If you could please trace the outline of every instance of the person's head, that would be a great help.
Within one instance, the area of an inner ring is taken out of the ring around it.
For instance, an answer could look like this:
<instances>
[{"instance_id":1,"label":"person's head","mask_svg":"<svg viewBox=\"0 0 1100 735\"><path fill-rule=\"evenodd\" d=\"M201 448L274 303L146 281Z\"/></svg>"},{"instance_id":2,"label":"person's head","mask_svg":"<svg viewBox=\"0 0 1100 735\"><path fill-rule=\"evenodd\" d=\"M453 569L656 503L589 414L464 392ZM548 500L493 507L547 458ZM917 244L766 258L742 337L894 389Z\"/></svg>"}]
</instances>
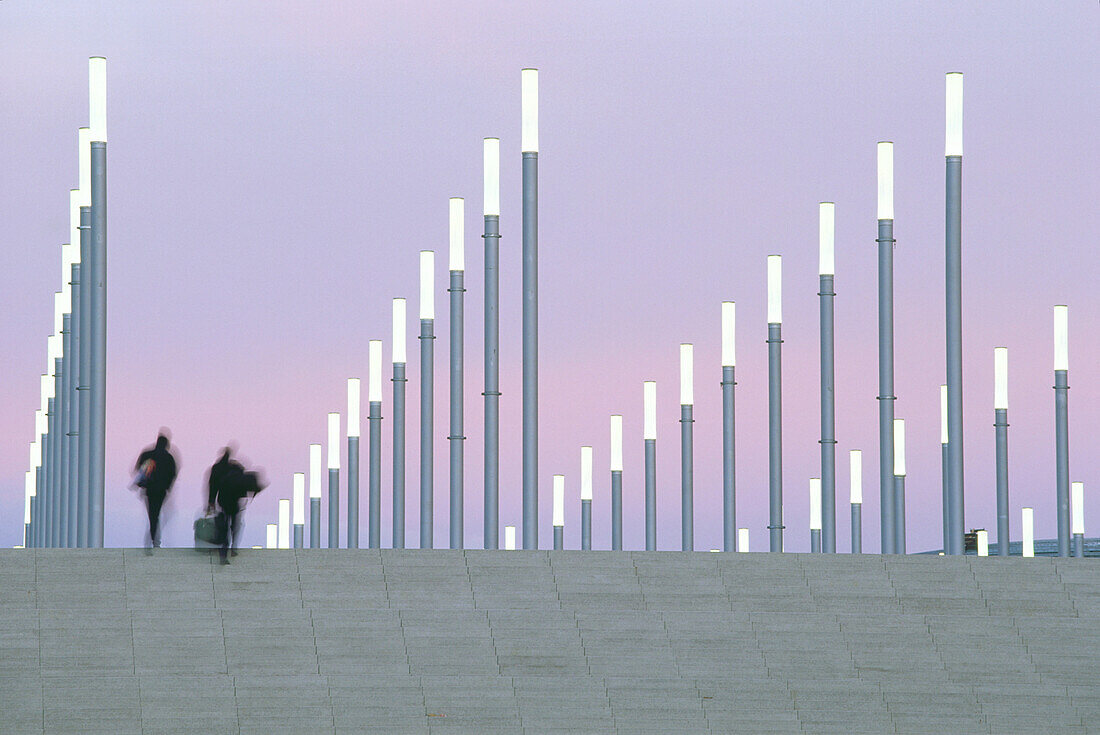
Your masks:
<instances>
[{"instance_id":1,"label":"person's head","mask_svg":"<svg viewBox=\"0 0 1100 735\"><path fill-rule=\"evenodd\" d=\"M169 447L170 443L169 438L163 433L159 433L156 443L156 448L159 450L165 450Z\"/></svg>"},{"instance_id":2,"label":"person's head","mask_svg":"<svg viewBox=\"0 0 1100 735\"><path fill-rule=\"evenodd\" d=\"M220 457L220 461L226 462L230 460L232 453L232 449L229 445L223 448L222 453Z\"/></svg>"}]
</instances>

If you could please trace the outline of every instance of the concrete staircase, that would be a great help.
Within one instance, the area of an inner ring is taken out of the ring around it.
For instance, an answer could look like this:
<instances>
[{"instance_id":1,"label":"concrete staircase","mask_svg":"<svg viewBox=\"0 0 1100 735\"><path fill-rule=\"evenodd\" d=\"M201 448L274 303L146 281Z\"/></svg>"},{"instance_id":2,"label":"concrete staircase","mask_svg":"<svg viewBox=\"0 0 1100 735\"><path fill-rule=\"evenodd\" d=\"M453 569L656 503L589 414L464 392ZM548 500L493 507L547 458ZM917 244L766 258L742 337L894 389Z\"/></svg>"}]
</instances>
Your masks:
<instances>
[{"instance_id":1,"label":"concrete staircase","mask_svg":"<svg viewBox=\"0 0 1100 735\"><path fill-rule=\"evenodd\" d=\"M0 550L0 732L5 733L672 733L1100 733L1100 565L1091 560L654 552L245 551L226 568L203 552L116 550Z\"/></svg>"}]
</instances>

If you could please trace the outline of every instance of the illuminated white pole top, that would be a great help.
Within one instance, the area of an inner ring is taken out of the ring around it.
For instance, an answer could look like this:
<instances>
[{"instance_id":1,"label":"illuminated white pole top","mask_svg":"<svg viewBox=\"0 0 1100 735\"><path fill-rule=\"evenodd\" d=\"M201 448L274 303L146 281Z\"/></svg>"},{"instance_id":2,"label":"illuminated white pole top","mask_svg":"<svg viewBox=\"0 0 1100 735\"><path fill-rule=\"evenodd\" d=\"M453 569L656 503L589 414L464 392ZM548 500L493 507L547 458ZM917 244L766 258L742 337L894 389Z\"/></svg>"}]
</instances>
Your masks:
<instances>
[{"instance_id":1,"label":"illuminated white pole top","mask_svg":"<svg viewBox=\"0 0 1100 735\"><path fill-rule=\"evenodd\" d=\"M769 324L780 324L782 320L782 261L780 255L768 255L767 260L767 318Z\"/></svg>"},{"instance_id":2,"label":"illuminated white pole top","mask_svg":"<svg viewBox=\"0 0 1100 735\"><path fill-rule=\"evenodd\" d=\"M1007 347L996 347L994 350L994 409L1008 409L1008 351Z\"/></svg>"},{"instance_id":3,"label":"illuminated white pole top","mask_svg":"<svg viewBox=\"0 0 1100 735\"><path fill-rule=\"evenodd\" d=\"M591 501L593 498L592 473L593 465L593 448L590 446L581 446L581 477L580 494L581 500L587 500Z\"/></svg>"},{"instance_id":4,"label":"illuminated white pole top","mask_svg":"<svg viewBox=\"0 0 1100 735\"><path fill-rule=\"evenodd\" d=\"M31 523L31 500L34 495L34 480L32 472L28 470L25 473L25 502L24 525Z\"/></svg>"},{"instance_id":5,"label":"illuminated white pole top","mask_svg":"<svg viewBox=\"0 0 1100 735\"><path fill-rule=\"evenodd\" d=\"M278 549L290 549L290 499L279 499L278 504Z\"/></svg>"},{"instance_id":6,"label":"illuminated white pole top","mask_svg":"<svg viewBox=\"0 0 1100 735\"><path fill-rule=\"evenodd\" d=\"M644 440L656 440L657 436L656 421L656 381L645 381L643 384L643 436Z\"/></svg>"},{"instance_id":7,"label":"illuminated white pole top","mask_svg":"<svg viewBox=\"0 0 1100 735\"><path fill-rule=\"evenodd\" d=\"M516 526L506 525L505 528L505 550L510 550L514 551L516 548Z\"/></svg>"},{"instance_id":8,"label":"illuminated white pole top","mask_svg":"<svg viewBox=\"0 0 1100 735\"><path fill-rule=\"evenodd\" d=\"M58 341L57 350L53 356L56 357L61 357L63 353L61 342L61 337L63 322L63 315L68 312L64 291L57 291L54 296L54 309L53 313L54 321L54 335Z\"/></svg>"},{"instance_id":9,"label":"illuminated white pole top","mask_svg":"<svg viewBox=\"0 0 1100 735\"><path fill-rule=\"evenodd\" d=\"M368 365L369 373L368 378L369 382L368 387L368 401L373 403L382 401L382 385L383 381L382 372L382 356L383 346L381 340L369 340L368 345Z\"/></svg>"},{"instance_id":10,"label":"illuminated white pole top","mask_svg":"<svg viewBox=\"0 0 1100 735\"><path fill-rule=\"evenodd\" d=\"M44 429L36 432L35 440L30 444L30 464L37 476L37 470L41 468L42 462L42 458L41 435L45 433ZM37 420L41 412L36 412L36 424L39 423Z\"/></svg>"},{"instance_id":11,"label":"illuminated white pole top","mask_svg":"<svg viewBox=\"0 0 1100 735\"><path fill-rule=\"evenodd\" d=\"M80 262L80 253L79 249L80 239L80 219L81 193L77 188L70 191L70 241L73 251L66 265ZM71 275L70 270L63 270L63 280L67 283Z\"/></svg>"},{"instance_id":12,"label":"illuminated white pole top","mask_svg":"<svg viewBox=\"0 0 1100 735\"><path fill-rule=\"evenodd\" d=\"M738 528L738 535L737 548L739 552L749 552L749 528Z\"/></svg>"},{"instance_id":13,"label":"illuminated white pole top","mask_svg":"<svg viewBox=\"0 0 1100 735\"><path fill-rule=\"evenodd\" d=\"M893 424L893 438L894 462L893 475L905 477L906 473L905 448L905 434L904 419L894 419Z\"/></svg>"},{"instance_id":14,"label":"illuminated white pole top","mask_svg":"<svg viewBox=\"0 0 1100 735\"><path fill-rule=\"evenodd\" d=\"M304 525L305 519L305 473L293 473L293 489L292 493L293 497L293 525Z\"/></svg>"},{"instance_id":15,"label":"illuminated white pole top","mask_svg":"<svg viewBox=\"0 0 1100 735\"><path fill-rule=\"evenodd\" d=\"M985 530L978 530L976 534L977 546L977 556L983 557L988 556L988 532Z\"/></svg>"},{"instance_id":16,"label":"illuminated white pole top","mask_svg":"<svg viewBox=\"0 0 1100 735\"><path fill-rule=\"evenodd\" d=\"M271 523L266 525L266 540L265 547L268 549L276 549L278 544L278 530L276 524Z\"/></svg>"},{"instance_id":17,"label":"illuminated white pole top","mask_svg":"<svg viewBox=\"0 0 1100 735\"><path fill-rule=\"evenodd\" d=\"M328 470L339 469L340 465L340 413L331 411L328 415L327 430L328 450L327 454L328 460Z\"/></svg>"},{"instance_id":18,"label":"illuminated white pole top","mask_svg":"<svg viewBox=\"0 0 1100 735\"><path fill-rule=\"evenodd\" d=\"M722 332L721 354L722 366L735 367L735 302L729 301L724 301L721 308Z\"/></svg>"},{"instance_id":19,"label":"illuminated white pole top","mask_svg":"<svg viewBox=\"0 0 1100 735\"><path fill-rule=\"evenodd\" d=\"M1054 310L1054 370L1068 370L1068 305L1055 305Z\"/></svg>"},{"instance_id":20,"label":"illuminated white pole top","mask_svg":"<svg viewBox=\"0 0 1100 735\"><path fill-rule=\"evenodd\" d=\"M39 454L35 456L40 457L40 437L48 432L48 418L45 407L35 412L35 416L36 436L34 444L38 445ZM35 463L40 465L40 459Z\"/></svg>"},{"instance_id":21,"label":"illuminated white pole top","mask_svg":"<svg viewBox=\"0 0 1100 735\"><path fill-rule=\"evenodd\" d=\"M45 416L48 411L48 400L54 397L54 381L52 375L47 374L40 376L40 395L41 403L40 412ZM39 433L45 433L44 431Z\"/></svg>"},{"instance_id":22,"label":"illuminated white pole top","mask_svg":"<svg viewBox=\"0 0 1100 735\"><path fill-rule=\"evenodd\" d=\"M347 433L348 437L360 437L361 433L360 408L361 400L361 387L359 378L348 378L347 383L348 414L347 423ZM330 447L330 459L332 449Z\"/></svg>"},{"instance_id":23,"label":"illuminated white pole top","mask_svg":"<svg viewBox=\"0 0 1100 735\"><path fill-rule=\"evenodd\" d=\"M107 116L106 112L107 92L106 58L102 57L90 57L89 62L89 139L94 142L107 142Z\"/></svg>"},{"instance_id":24,"label":"illuminated white pole top","mask_svg":"<svg viewBox=\"0 0 1100 735\"><path fill-rule=\"evenodd\" d=\"M811 478L809 483L810 501L810 516L809 521L811 530L821 530L822 526L821 489L821 482L820 478Z\"/></svg>"},{"instance_id":25,"label":"illuminated white pole top","mask_svg":"<svg viewBox=\"0 0 1100 735\"><path fill-rule=\"evenodd\" d=\"M623 468L622 439L623 435L622 422L622 415L611 415L610 420L610 470L622 472Z\"/></svg>"},{"instance_id":26,"label":"illuminated white pole top","mask_svg":"<svg viewBox=\"0 0 1100 735\"><path fill-rule=\"evenodd\" d=\"M1072 510L1071 514L1072 524L1071 534L1084 534L1084 497L1083 482L1071 482L1071 496Z\"/></svg>"},{"instance_id":27,"label":"illuminated white pole top","mask_svg":"<svg viewBox=\"0 0 1100 735\"><path fill-rule=\"evenodd\" d=\"M483 153L483 216L500 216L499 155L499 139L494 137L484 138Z\"/></svg>"},{"instance_id":28,"label":"illuminated white pole top","mask_svg":"<svg viewBox=\"0 0 1100 735\"><path fill-rule=\"evenodd\" d=\"M322 495L321 483L322 481L322 448L320 444L315 443L309 445L309 494L310 498L321 499Z\"/></svg>"},{"instance_id":29,"label":"illuminated white pole top","mask_svg":"<svg viewBox=\"0 0 1100 735\"><path fill-rule=\"evenodd\" d=\"M553 476L553 518L552 525L556 527L564 527L564 475L557 474Z\"/></svg>"},{"instance_id":30,"label":"illuminated white pole top","mask_svg":"<svg viewBox=\"0 0 1100 735\"><path fill-rule=\"evenodd\" d=\"M961 156L963 152L963 74L959 72L946 73L946 114L945 137L945 156Z\"/></svg>"},{"instance_id":31,"label":"illuminated white pole top","mask_svg":"<svg viewBox=\"0 0 1100 735\"><path fill-rule=\"evenodd\" d=\"M406 343L406 298L393 298L392 303L392 362L396 364L403 364L407 362Z\"/></svg>"},{"instance_id":32,"label":"illuminated white pole top","mask_svg":"<svg viewBox=\"0 0 1100 735\"><path fill-rule=\"evenodd\" d=\"M419 319L424 319L435 319L434 298L434 251L426 250L420 252L420 306Z\"/></svg>"},{"instance_id":33,"label":"illuminated white pole top","mask_svg":"<svg viewBox=\"0 0 1100 735\"><path fill-rule=\"evenodd\" d=\"M521 146L522 152L538 152L539 147L538 134L538 69L522 69L521 74Z\"/></svg>"},{"instance_id":34,"label":"illuminated white pole top","mask_svg":"<svg viewBox=\"0 0 1100 735\"><path fill-rule=\"evenodd\" d=\"M79 201L80 206L90 206L91 186L90 157L90 129L82 126L78 131L78 191L80 192Z\"/></svg>"},{"instance_id":35,"label":"illuminated white pole top","mask_svg":"<svg viewBox=\"0 0 1100 735\"><path fill-rule=\"evenodd\" d=\"M33 469L25 471L25 493L29 499L31 497L36 497L37 493L35 481L35 473Z\"/></svg>"},{"instance_id":36,"label":"illuminated white pole top","mask_svg":"<svg viewBox=\"0 0 1100 735\"><path fill-rule=\"evenodd\" d=\"M1029 507L1022 508L1021 515L1022 526L1021 530L1022 540L1022 550L1021 555L1024 557L1034 557L1034 516L1033 509Z\"/></svg>"},{"instance_id":37,"label":"illuminated white pole top","mask_svg":"<svg viewBox=\"0 0 1100 735\"><path fill-rule=\"evenodd\" d=\"M834 244L835 240L835 204L831 202L820 202L819 207L819 275L835 275L835 268Z\"/></svg>"},{"instance_id":38,"label":"illuminated white pole top","mask_svg":"<svg viewBox=\"0 0 1100 735\"><path fill-rule=\"evenodd\" d=\"M850 502L853 504L862 504L862 451L857 449L849 451L850 461Z\"/></svg>"},{"instance_id":39,"label":"illuminated white pole top","mask_svg":"<svg viewBox=\"0 0 1100 735\"><path fill-rule=\"evenodd\" d=\"M693 345L689 343L682 343L680 346L680 401L681 405L693 405L694 401L693 394Z\"/></svg>"},{"instance_id":40,"label":"illuminated white pole top","mask_svg":"<svg viewBox=\"0 0 1100 735\"><path fill-rule=\"evenodd\" d=\"M449 271L464 271L464 199L460 197L451 197L449 201Z\"/></svg>"},{"instance_id":41,"label":"illuminated white pole top","mask_svg":"<svg viewBox=\"0 0 1100 735\"><path fill-rule=\"evenodd\" d=\"M877 147L878 159L878 179L877 216L879 220L887 219L894 220L894 185L893 146L892 142L883 141L878 143Z\"/></svg>"},{"instance_id":42,"label":"illuminated white pole top","mask_svg":"<svg viewBox=\"0 0 1100 735\"><path fill-rule=\"evenodd\" d=\"M949 444L948 423L948 400L947 385L941 383L940 388L940 410L941 444Z\"/></svg>"},{"instance_id":43,"label":"illuminated white pole top","mask_svg":"<svg viewBox=\"0 0 1100 735\"><path fill-rule=\"evenodd\" d=\"M61 331L59 328L56 333L51 335L47 339L48 375L52 377L55 371L55 360L63 356ZM58 313L57 317L60 317L60 313Z\"/></svg>"}]
</instances>

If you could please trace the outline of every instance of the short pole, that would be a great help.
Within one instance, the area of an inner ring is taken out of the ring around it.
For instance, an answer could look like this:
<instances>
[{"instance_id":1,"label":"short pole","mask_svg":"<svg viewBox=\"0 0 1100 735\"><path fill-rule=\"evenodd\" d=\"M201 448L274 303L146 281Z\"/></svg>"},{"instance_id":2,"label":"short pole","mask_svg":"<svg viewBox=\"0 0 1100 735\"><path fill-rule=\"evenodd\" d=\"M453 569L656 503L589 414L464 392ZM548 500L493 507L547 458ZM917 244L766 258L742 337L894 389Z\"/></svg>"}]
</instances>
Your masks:
<instances>
[{"instance_id":1,"label":"short pole","mask_svg":"<svg viewBox=\"0 0 1100 735\"><path fill-rule=\"evenodd\" d=\"M448 437L450 466L449 483L450 516L449 533L450 549L462 549L464 545L464 510L463 506L464 484L463 480L464 462L463 370L464 350L464 202L462 198L453 197L449 200L450 212L450 285L449 289L450 317L450 360L449 383L450 432Z\"/></svg>"},{"instance_id":2,"label":"short pole","mask_svg":"<svg viewBox=\"0 0 1100 735\"><path fill-rule=\"evenodd\" d=\"M499 138L485 138L483 146L484 223L484 322L484 481L483 544L485 549L498 549L499 507L499 287L499 217L500 213L499 194Z\"/></svg>"},{"instance_id":3,"label":"short pole","mask_svg":"<svg viewBox=\"0 0 1100 735\"><path fill-rule=\"evenodd\" d=\"M420 382L420 549L433 549L434 450L434 251L420 251L420 352L421 369Z\"/></svg>"},{"instance_id":4,"label":"short pole","mask_svg":"<svg viewBox=\"0 0 1100 735\"><path fill-rule=\"evenodd\" d=\"M368 386L368 413L369 433L368 468L368 547L372 549L380 548L381 506L380 508L381 492L382 381L382 340L370 340L368 347L368 365L369 369Z\"/></svg>"},{"instance_id":5,"label":"short pole","mask_svg":"<svg viewBox=\"0 0 1100 735\"><path fill-rule=\"evenodd\" d=\"M611 512L611 549L617 551L622 550L622 471L623 467L622 448L622 415L612 415L610 419L610 434Z\"/></svg>"},{"instance_id":6,"label":"short pole","mask_svg":"<svg viewBox=\"0 0 1100 735\"><path fill-rule=\"evenodd\" d=\"M564 475L553 475L553 524L554 550L558 551L563 550L564 546L563 537L564 515Z\"/></svg>"},{"instance_id":7,"label":"short pole","mask_svg":"<svg viewBox=\"0 0 1100 735\"><path fill-rule=\"evenodd\" d=\"M591 533L592 515L591 510L593 495L592 477L593 451L592 446L582 446L581 451L581 485L580 489L581 507L581 550L591 550Z\"/></svg>"},{"instance_id":8,"label":"short pole","mask_svg":"<svg viewBox=\"0 0 1100 735\"><path fill-rule=\"evenodd\" d=\"M835 266L834 246L835 234L835 205L831 202L821 202L819 206L819 334L820 360L820 444L821 460L822 552L836 553L835 524L836 520L835 503L835 447L834 338L834 288Z\"/></svg>"},{"instance_id":9,"label":"short pole","mask_svg":"<svg viewBox=\"0 0 1100 735\"><path fill-rule=\"evenodd\" d=\"M984 557L988 556L988 532L985 530L978 530L976 533L976 543L977 547L976 551L976 555L980 557Z\"/></svg>"},{"instance_id":10,"label":"short pole","mask_svg":"<svg viewBox=\"0 0 1100 735\"><path fill-rule=\"evenodd\" d=\"M277 540L279 549L291 549L291 542L290 524L291 516L290 499L280 499L278 502L278 536Z\"/></svg>"},{"instance_id":11,"label":"short pole","mask_svg":"<svg viewBox=\"0 0 1100 735\"><path fill-rule=\"evenodd\" d=\"M740 528L738 531L738 535L737 552L750 552L749 537L749 528Z\"/></svg>"},{"instance_id":12,"label":"short pole","mask_svg":"<svg viewBox=\"0 0 1100 735\"><path fill-rule=\"evenodd\" d=\"M43 439L43 449L44 457L42 473L44 477L45 519L45 548L56 548L55 531L56 522L55 513L55 495L53 487L55 476L53 469L54 449L56 434L54 426L56 418L56 397L50 397L47 402L47 431Z\"/></svg>"},{"instance_id":13,"label":"short pole","mask_svg":"<svg viewBox=\"0 0 1100 735\"><path fill-rule=\"evenodd\" d=\"M722 450L723 462L723 549L728 552L736 550L736 510L735 495L736 491L735 448L735 302L722 302L722 376L723 436Z\"/></svg>"},{"instance_id":14,"label":"short pole","mask_svg":"<svg viewBox=\"0 0 1100 735\"><path fill-rule=\"evenodd\" d=\"M822 533L821 478L811 478L809 485L810 500L809 504L810 512L809 524L810 528L810 553L819 553L823 552L822 543Z\"/></svg>"},{"instance_id":15,"label":"short pole","mask_svg":"<svg viewBox=\"0 0 1100 735\"><path fill-rule=\"evenodd\" d=\"M877 238L878 262L878 365L880 503L881 553L898 553L896 531L898 524L895 511L896 490L893 469L893 436L894 397L893 375L893 251L895 241L893 235L894 214L893 197L893 142L884 141L877 144L878 164L878 234Z\"/></svg>"},{"instance_id":16,"label":"short pole","mask_svg":"<svg viewBox=\"0 0 1100 735\"><path fill-rule=\"evenodd\" d=\"M393 393L392 488L392 521L391 542L392 548L401 549L405 548L405 466L406 454L405 447L406 433L405 429L406 403L406 362L407 358L406 343L406 300L402 298L394 298L392 304L393 325L392 332L392 362L393 376L391 380Z\"/></svg>"},{"instance_id":17,"label":"short pole","mask_svg":"<svg viewBox=\"0 0 1100 735\"><path fill-rule=\"evenodd\" d=\"M306 491L305 484L305 473L293 473L292 488L293 549L302 549L304 544L305 500Z\"/></svg>"},{"instance_id":18,"label":"short pole","mask_svg":"<svg viewBox=\"0 0 1100 735\"><path fill-rule=\"evenodd\" d=\"M645 381L643 385L643 403L644 465L645 521L646 551L656 551L657 537L656 508L656 476L655 459L656 429L656 381Z\"/></svg>"},{"instance_id":19,"label":"short pole","mask_svg":"<svg viewBox=\"0 0 1100 735\"><path fill-rule=\"evenodd\" d=\"M940 385L941 418L941 497L942 521L942 548L946 555L951 542L951 508L948 435L948 416L947 385Z\"/></svg>"},{"instance_id":20,"label":"short pole","mask_svg":"<svg viewBox=\"0 0 1100 735\"><path fill-rule=\"evenodd\" d=\"M1058 536L1058 556L1067 558L1070 554L1070 507L1068 411L1068 306L1060 305L1054 307L1055 356L1055 386L1056 459L1057 520Z\"/></svg>"},{"instance_id":21,"label":"short pole","mask_svg":"<svg viewBox=\"0 0 1100 735\"><path fill-rule=\"evenodd\" d=\"M948 416L950 440L948 449L951 510L951 543L945 554L963 555L965 524L964 514L963 411L962 378L962 285L961 262L962 106L963 77L961 73L946 74L945 177L945 261L946 371L948 390Z\"/></svg>"},{"instance_id":22,"label":"short pole","mask_svg":"<svg viewBox=\"0 0 1100 735\"><path fill-rule=\"evenodd\" d=\"M904 419L893 419L893 444L894 508L896 525L895 532L895 553L906 554L905 501L905 479L906 475Z\"/></svg>"},{"instance_id":23,"label":"short pole","mask_svg":"<svg viewBox=\"0 0 1100 735\"><path fill-rule=\"evenodd\" d=\"M75 520L70 513L70 498L75 499L74 491L69 481L73 439L71 434L73 367L71 352L71 313L65 313L62 317L62 348L63 354L60 393L59 440L59 499L60 503L59 546L69 548L75 546L70 541L70 535L75 529Z\"/></svg>"},{"instance_id":24,"label":"short pole","mask_svg":"<svg viewBox=\"0 0 1100 735\"><path fill-rule=\"evenodd\" d=\"M328 420L328 548L333 549L339 548L339 458L340 417L339 413L328 413Z\"/></svg>"},{"instance_id":25,"label":"short pole","mask_svg":"<svg viewBox=\"0 0 1100 735\"><path fill-rule=\"evenodd\" d=\"M681 524L682 528L681 541L683 551L692 551L694 547L693 536L693 448L693 344L680 344L681 393L681 414L680 418L681 430Z\"/></svg>"},{"instance_id":26,"label":"short pole","mask_svg":"<svg viewBox=\"0 0 1100 735\"><path fill-rule=\"evenodd\" d=\"M862 554L862 518L861 514L862 498L862 455L861 450L850 450L849 454L850 464L850 493L851 515L851 554Z\"/></svg>"},{"instance_id":27,"label":"short pole","mask_svg":"<svg viewBox=\"0 0 1100 735\"><path fill-rule=\"evenodd\" d=\"M360 413L361 387L359 378L349 378L347 387L348 393L347 446L347 490L346 547L350 549L359 548L359 532L360 438L361 430Z\"/></svg>"},{"instance_id":28,"label":"short pole","mask_svg":"<svg viewBox=\"0 0 1100 735\"><path fill-rule=\"evenodd\" d=\"M322 477L322 448L320 444L309 444L309 486L310 508L310 549L321 549L321 505L322 491L321 487Z\"/></svg>"},{"instance_id":29,"label":"short pole","mask_svg":"<svg viewBox=\"0 0 1100 735\"><path fill-rule=\"evenodd\" d=\"M1004 347L994 348L995 385L994 396L995 421L996 487L997 523L997 554L1006 558L1009 554L1010 529L1009 524L1008 444L1008 385L1007 380L1008 350Z\"/></svg>"},{"instance_id":30,"label":"short pole","mask_svg":"<svg viewBox=\"0 0 1100 735\"><path fill-rule=\"evenodd\" d=\"M1074 557L1079 558L1084 558L1084 491L1082 482L1071 482L1072 510L1072 533L1074 541Z\"/></svg>"},{"instance_id":31,"label":"short pole","mask_svg":"<svg viewBox=\"0 0 1100 735\"><path fill-rule=\"evenodd\" d=\"M1026 507L1021 510L1021 530L1022 538L1021 553L1022 557L1034 557L1034 515L1033 508Z\"/></svg>"},{"instance_id":32,"label":"short pole","mask_svg":"<svg viewBox=\"0 0 1100 735\"><path fill-rule=\"evenodd\" d=\"M509 525L504 528L505 534L505 550L514 551L516 548L516 527Z\"/></svg>"},{"instance_id":33,"label":"short pole","mask_svg":"<svg viewBox=\"0 0 1100 735\"><path fill-rule=\"evenodd\" d=\"M768 260L768 308L769 404L769 551L774 552L783 552L782 463L782 389L781 366L781 255L769 255Z\"/></svg>"},{"instance_id":34,"label":"short pole","mask_svg":"<svg viewBox=\"0 0 1100 735\"><path fill-rule=\"evenodd\" d=\"M523 548L529 550L538 549L538 148L538 73L536 69L524 69L521 73L522 230L522 401L522 466Z\"/></svg>"},{"instance_id":35,"label":"short pole","mask_svg":"<svg viewBox=\"0 0 1100 735\"><path fill-rule=\"evenodd\" d=\"M52 523L51 544L54 548L60 548L64 545L63 538L62 458L64 453L62 403L64 376L64 359L59 357L54 360L54 397L51 412L50 470L51 518Z\"/></svg>"}]
</instances>

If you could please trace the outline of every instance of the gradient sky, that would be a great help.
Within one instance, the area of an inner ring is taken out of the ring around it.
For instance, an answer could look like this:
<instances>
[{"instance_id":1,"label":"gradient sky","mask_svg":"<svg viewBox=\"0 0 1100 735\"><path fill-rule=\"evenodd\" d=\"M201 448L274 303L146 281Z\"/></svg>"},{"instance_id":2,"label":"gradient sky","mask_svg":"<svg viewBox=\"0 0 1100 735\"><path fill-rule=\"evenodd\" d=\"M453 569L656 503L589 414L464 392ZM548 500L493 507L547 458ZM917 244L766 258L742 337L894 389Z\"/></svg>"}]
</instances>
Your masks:
<instances>
[{"instance_id":1,"label":"gradient sky","mask_svg":"<svg viewBox=\"0 0 1100 735\"><path fill-rule=\"evenodd\" d=\"M995 528L992 392L993 346L1009 346L1012 538L1019 538L1019 507L1034 506L1038 537L1055 535L1051 305L1070 304L1071 477L1085 482L1087 532L1096 535L1099 500L1100 365L1097 236L1100 7L1094 2L905 3L337 2L7 2L0 9L0 377L0 545L22 542L23 480L68 221L68 190L76 185L76 128L87 123L87 56L109 58L108 410L106 543L133 546L143 541L143 509L126 484L133 459L163 425L171 428L182 460L165 543L189 545L206 469L229 439L273 480L246 515L246 544L259 543L295 471L306 471L308 442L324 442L326 411L345 409L345 378L366 375L367 339L384 338L388 371L391 297L407 295L413 332L419 249L437 249L437 335L448 334L444 296L449 196L467 196L466 543L482 545L481 138L499 135L502 154L501 525L520 523L520 68L540 68L540 393L541 397L540 540L550 545L551 475L567 475L566 547L579 545L579 446L595 446L594 545L609 545L608 414L625 414L624 545L642 547L642 380L658 380L659 547L679 549L678 343L696 343L695 546L721 547L720 301L738 302L738 525L750 527L753 550L767 549L765 256L784 254L784 464L786 549L808 550L808 478L818 475L817 202L836 201L838 548L848 550L848 449L864 449L864 549L879 549L877 481L875 142L896 141L896 411L908 427L908 537L910 550L940 548L939 384L944 381L943 206L944 71L965 72L963 235L967 527ZM435 545L447 546L447 339L437 340ZM407 542L418 539L416 342L409 339ZM382 542L390 544L389 382L386 383Z\"/></svg>"}]
</instances>

